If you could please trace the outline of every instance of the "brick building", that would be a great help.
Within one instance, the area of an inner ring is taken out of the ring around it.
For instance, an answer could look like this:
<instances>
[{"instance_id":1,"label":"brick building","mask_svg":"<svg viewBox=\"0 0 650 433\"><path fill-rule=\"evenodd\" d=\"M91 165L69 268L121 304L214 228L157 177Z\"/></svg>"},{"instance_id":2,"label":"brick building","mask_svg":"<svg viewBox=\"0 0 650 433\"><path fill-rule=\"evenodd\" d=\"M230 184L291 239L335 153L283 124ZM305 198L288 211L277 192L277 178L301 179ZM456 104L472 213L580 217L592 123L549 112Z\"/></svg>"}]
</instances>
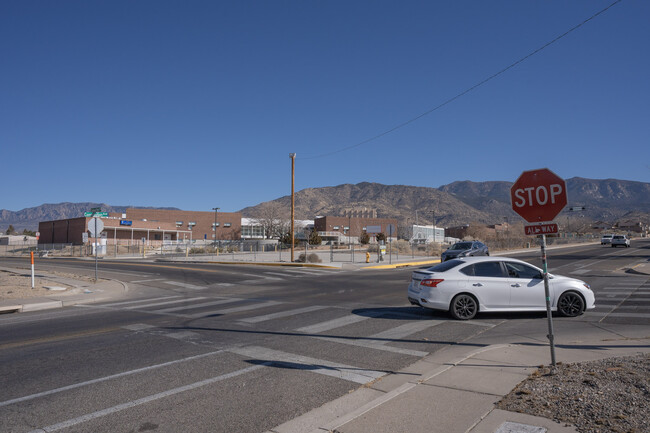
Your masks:
<instances>
[{"instance_id":1,"label":"brick building","mask_svg":"<svg viewBox=\"0 0 650 433\"><path fill-rule=\"evenodd\" d=\"M106 217L101 218L104 225L103 231L108 242L112 240L116 242L122 241L139 242L144 238L148 244L169 241L213 240L215 232L215 212L146 209L128 208L125 213L111 213ZM88 222L92 219L87 216L67 219L39 222L40 244L70 243L76 245L84 244L84 233L88 233ZM241 233L241 213L218 212L216 216L216 240L239 240Z\"/></svg>"},{"instance_id":2,"label":"brick building","mask_svg":"<svg viewBox=\"0 0 650 433\"><path fill-rule=\"evenodd\" d=\"M386 234L387 239L390 235L389 231L392 231L392 238L397 238L397 219L379 218L359 218L336 216L317 217L314 221L314 228L324 240L337 238L341 242L347 242L347 238L350 238L349 242L356 243L361 233L368 233L372 238L372 234L380 232Z\"/></svg>"}]
</instances>

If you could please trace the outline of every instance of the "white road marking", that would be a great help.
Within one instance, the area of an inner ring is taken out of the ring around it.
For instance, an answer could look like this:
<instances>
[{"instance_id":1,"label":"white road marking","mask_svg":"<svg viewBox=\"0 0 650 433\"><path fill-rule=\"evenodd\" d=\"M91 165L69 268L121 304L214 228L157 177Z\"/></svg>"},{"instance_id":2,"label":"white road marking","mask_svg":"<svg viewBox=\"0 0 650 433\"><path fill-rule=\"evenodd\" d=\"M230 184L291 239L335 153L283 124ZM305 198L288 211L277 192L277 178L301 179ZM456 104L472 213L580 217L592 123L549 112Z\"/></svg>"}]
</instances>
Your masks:
<instances>
[{"instance_id":1,"label":"white road marking","mask_svg":"<svg viewBox=\"0 0 650 433\"><path fill-rule=\"evenodd\" d=\"M166 279L162 278L155 278L157 279L153 279L137 280L129 281L129 283L137 283L148 282L159 281L163 281Z\"/></svg>"},{"instance_id":2,"label":"white road marking","mask_svg":"<svg viewBox=\"0 0 650 433\"><path fill-rule=\"evenodd\" d=\"M204 307L218 305L235 302L244 300L240 298L230 298L228 299L221 299L197 304L193 304L184 306L167 308L166 309L156 310L159 312L168 312L179 311L187 309L191 309Z\"/></svg>"},{"instance_id":3,"label":"white road marking","mask_svg":"<svg viewBox=\"0 0 650 433\"><path fill-rule=\"evenodd\" d=\"M220 315L245 311L276 305L281 303L277 301L268 301L263 303L256 303L242 306L213 311L204 312L190 315L186 315L186 317L193 318L199 318L208 315L213 315L218 314Z\"/></svg>"},{"instance_id":4,"label":"white road marking","mask_svg":"<svg viewBox=\"0 0 650 433\"><path fill-rule=\"evenodd\" d=\"M351 324L366 320L372 317L377 317L381 315L380 313L376 313L362 316L354 314L308 326L302 327L295 330L299 332L314 334L312 333L318 333L345 326Z\"/></svg>"},{"instance_id":5,"label":"white road marking","mask_svg":"<svg viewBox=\"0 0 650 433\"><path fill-rule=\"evenodd\" d=\"M385 375L385 372L359 368L352 366L280 351L253 346L229 349L226 351L246 357L254 358L254 360L265 363L285 364L286 368L293 368L342 379L361 384L365 384Z\"/></svg>"},{"instance_id":6,"label":"white road marking","mask_svg":"<svg viewBox=\"0 0 650 433\"><path fill-rule=\"evenodd\" d=\"M151 304L145 304L133 306L125 307L125 309L135 309L151 307L171 304L184 302L196 300L205 299L205 297L197 297L193 298L185 298L166 301L150 303Z\"/></svg>"},{"instance_id":7,"label":"white road marking","mask_svg":"<svg viewBox=\"0 0 650 433\"><path fill-rule=\"evenodd\" d=\"M104 307L120 306L121 305L133 304L143 302L149 302L159 300L161 300L177 298L181 297L181 295L176 295L172 296L168 296L155 298L150 298L142 299L127 301L112 303L99 305L99 306Z\"/></svg>"},{"instance_id":8,"label":"white road marking","mask_svg":"<svg viewBox=\"0 0 650 433\"><path fill-rule=\"evenodd\" d=\"M215 355L223 352L223 350L216 351L205 353L163 363L124 372L87 381L77 383L25 396L0 402L0 407L31 400L38 398L81 387L119 378L152 370L198 359ZM137 326L137 324L128 326Z\"/></svg>"},{"instance_id":9,"label":"white road marking","mask_svg":"<svg viewBox=\"0 0 650 433\"><path fill-rule=\"evenodd\" d=\"M195 389L221 381L245 374L261 368L269 364L262 364L249 367L187 385L162 392L101 410L84 415L52 425L39 428L29 432L34 433L53 432L71 427L86 422L127 409L131 408L177 394Z\"/></svg>"},{"instance_id":10,"label":"white road marking","mask_svg":"<svg viewBox=\"0 0 650 433\"><path fill-rule=\"evenodd\" d=\"M206 286L198 286L186 283L179 282L167 280L168 281L164 281L164 283L194 290L203 290L207 288Z\"/></svg>"},{"instance_id":11,"label":"white road marking","mask_svg":"<svg viewBox=\"0 0 650 433\"><path fill-rule=\"evenodd\" d=\"M326 306L311 306L307 307L284 311L265 315L246 318L240 320L241 322L252 323L257 323L278 318L282 318L305 313L327 308Z\"/></svg>"}]
</instances>

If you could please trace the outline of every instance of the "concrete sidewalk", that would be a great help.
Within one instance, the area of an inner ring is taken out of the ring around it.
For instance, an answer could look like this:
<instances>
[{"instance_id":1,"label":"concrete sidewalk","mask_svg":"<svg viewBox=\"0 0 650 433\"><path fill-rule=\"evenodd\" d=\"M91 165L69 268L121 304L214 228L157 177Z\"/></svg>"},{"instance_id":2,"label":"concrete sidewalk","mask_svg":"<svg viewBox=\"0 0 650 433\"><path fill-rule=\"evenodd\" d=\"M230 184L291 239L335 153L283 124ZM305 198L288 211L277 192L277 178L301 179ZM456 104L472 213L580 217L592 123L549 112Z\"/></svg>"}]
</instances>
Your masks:
<instances>
[{"instance_id":1,"label":"concrete sidewalk","mask_svg":"<svg viewBox=\"0 0 650 433\"><path fill-rule=\"evenodd\" d=\"M506 332L487 333L471 340L437 351L399 372L386 376L375 382L286 423L271 429L266 433L397 433L433 433L508 433L577 432L573 427L544 418L496 409L494 405L540 366L550 364L550 349L543 331L532 335L518 335L514 329ZM595 324L568 320L557 323L556 332L556 362L569 363L650 353L650 337L648 327Z\"/></svg>"}]
</instances>

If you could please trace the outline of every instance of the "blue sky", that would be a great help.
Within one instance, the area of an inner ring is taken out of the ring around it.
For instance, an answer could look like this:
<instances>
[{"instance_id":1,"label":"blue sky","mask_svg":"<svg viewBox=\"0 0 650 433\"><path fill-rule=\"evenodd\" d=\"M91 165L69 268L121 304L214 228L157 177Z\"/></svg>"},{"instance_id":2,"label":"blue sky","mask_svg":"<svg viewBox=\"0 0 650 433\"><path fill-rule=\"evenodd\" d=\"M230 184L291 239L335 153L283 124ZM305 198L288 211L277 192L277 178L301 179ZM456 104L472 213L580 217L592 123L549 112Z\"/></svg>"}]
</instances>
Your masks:
<instances>
[{"instance_id":1,"label":"blue sky","mask_svg":"<svg viewBox=\"0 0 650 433\"><path fill-rule=\"evenodd\" d=\"M361 182L437 187L456 181L515 180L523 170L548 167L561 176L650 182L650 1L623 0L553 44L451 102L387 134L383 134L435 108L523 58L612 4L614 0L482 1L304 1L5 1L0 2L0 143L2 151L0 209L18 210L46 203L93 201L115 205L170 206L188 210L236 210L290 194L290 152L296 152L296 190Z\"/></svg>"}]
</instances>

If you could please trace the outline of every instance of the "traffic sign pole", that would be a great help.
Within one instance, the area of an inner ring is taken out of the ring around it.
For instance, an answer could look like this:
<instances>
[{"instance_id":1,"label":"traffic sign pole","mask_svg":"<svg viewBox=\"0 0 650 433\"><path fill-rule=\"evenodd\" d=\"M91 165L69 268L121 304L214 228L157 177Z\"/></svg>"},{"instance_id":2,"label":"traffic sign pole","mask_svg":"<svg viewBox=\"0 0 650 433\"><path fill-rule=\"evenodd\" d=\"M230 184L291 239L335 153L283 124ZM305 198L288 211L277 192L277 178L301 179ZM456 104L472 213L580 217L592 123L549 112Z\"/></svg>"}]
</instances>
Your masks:
<instances>
[{"instance_id":1,"label":"traffic sign pole","mask_svg":"<svg viewBox=\"0 0 650 433\"><path fill-rule=\"evenodd\" d=\"M526 227L526 234L536 234L541 235L541 250L542 258L545 296L548 324L548 333L547 338L549 339L552 365L552 373L555 373L556 363L549 283L549 278L547 269L546 246L546 233L552 233L557 232L557 224L549 224L567 204L566 182L547 168L523 172L513 185L510 192L512 209L528 222L539 224Z\"/></svg>"},{"instance_id":2,"label":"traffic sign pole","mask_svg":"<svg viewBox=\"0 0 650 433\"><path fill-rule=\"evenodd\" d=\"M556 366L556 362L554 342L554 333L552 319L551 304L550 297L549 280L547 268L546 251L546 234L541 234L542 240L541 247L545 293L548 327L548 333L547 337L549 340L550 345L551 361L554 370Z\"/></svg>"},{"instance_id":3,"label":"traffic sign pole","mask_svg":"<svg viewBox=\"0 0 650 433\"><path fill-rule=\"evenodd\" d=\"M94 217L95 231L95 284L97 281L98 261L98 245L97 243L98 239L98 235L97 224L98 218Z\"/></svg>"}]
</instances>

